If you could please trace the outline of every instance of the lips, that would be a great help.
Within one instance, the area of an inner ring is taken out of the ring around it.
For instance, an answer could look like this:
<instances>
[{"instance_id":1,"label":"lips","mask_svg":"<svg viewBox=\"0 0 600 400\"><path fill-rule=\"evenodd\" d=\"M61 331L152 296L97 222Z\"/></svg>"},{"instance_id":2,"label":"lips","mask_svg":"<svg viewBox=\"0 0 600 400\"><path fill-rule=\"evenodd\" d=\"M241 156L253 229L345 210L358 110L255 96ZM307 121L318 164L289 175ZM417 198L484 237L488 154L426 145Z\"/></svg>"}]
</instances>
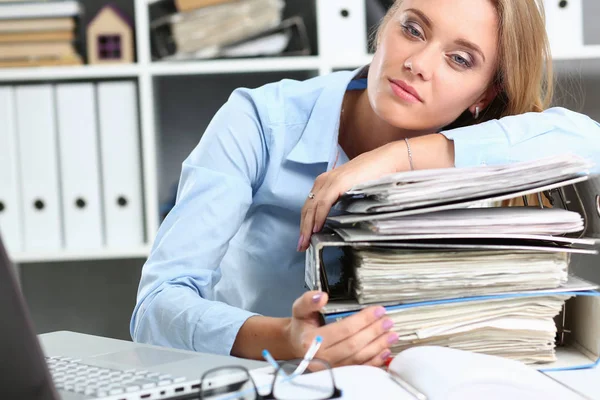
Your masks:
<instances>
[{"instance_id":1,"label":"lips","mask_svg":"<svg viewBox=\"0 0 600 400\"><path fill-rule=\"evenodd\" d=\"M394 91L398 96L403 98L406 100L413 102L423 102L423 101L416 89L409 85L405 82L401 80L390 79L390 82Z\"/></svg>"}]
</instances>

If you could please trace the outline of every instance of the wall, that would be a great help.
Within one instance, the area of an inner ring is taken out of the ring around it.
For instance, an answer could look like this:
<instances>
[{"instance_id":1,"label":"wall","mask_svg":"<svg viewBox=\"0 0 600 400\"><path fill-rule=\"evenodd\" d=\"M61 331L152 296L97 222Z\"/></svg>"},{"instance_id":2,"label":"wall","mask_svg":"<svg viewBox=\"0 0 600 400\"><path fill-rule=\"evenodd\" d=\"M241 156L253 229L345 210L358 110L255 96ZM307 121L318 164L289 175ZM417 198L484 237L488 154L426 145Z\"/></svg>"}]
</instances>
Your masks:
<instances>
[{"instance_id":1,"label":"wall","mask_svg":"<svg viewBox=\"0 0 600 400\"><path fill-rule=\"evenodd\" d=\"M111 260L107 261L29 264L20 266L22 286L39 333L65 329L124 339L129 339L128 325L135 298L143 260ZM227 97L232 89L239 86L253 87L268 81L282 78L283 74L271 73L217 77L183 77L172 80L166 78L159 83L161 110L157 116L160 120L160 130L166 133L159 137L161 166L160 195L161 201L168 199L172 187L177 181L181 162L198 142L209 117ZM557 64L560 88L556 103L585 113L600 121L600 60L580 62L562 62ZM585 14L585 39L588 44L600 44L600 2L596 0L584 0ZM575 256L573 260L573 269L583 277L600 283L600 258L589 256ZM286 74L298 80L313 76L313 72ZM120 4L127 10L132 10L131 4L121 0ZM90 14L99 6L95 0L88 10ZM565 27L566 35L570 27Z\"/></svg>"}]
</instances>

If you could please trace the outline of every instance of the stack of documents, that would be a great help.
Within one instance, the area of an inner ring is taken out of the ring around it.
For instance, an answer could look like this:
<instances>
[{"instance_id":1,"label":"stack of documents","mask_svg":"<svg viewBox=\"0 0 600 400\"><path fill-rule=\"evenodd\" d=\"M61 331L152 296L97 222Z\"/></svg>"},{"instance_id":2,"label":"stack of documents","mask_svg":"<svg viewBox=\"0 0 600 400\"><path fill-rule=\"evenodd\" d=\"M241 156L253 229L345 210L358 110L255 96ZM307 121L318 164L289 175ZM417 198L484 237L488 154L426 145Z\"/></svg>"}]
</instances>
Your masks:
<instances>
[{"instance_id":1,"label":"stack of documents","mask_svg":"<svg viewBox=\"0 0 600 400\"><path fill-rule=\"evenodd\" d=\"M542 209L526 207L496 207L498 208L453 209L417 215L393 218L382 220L365 221L362 225L365 229L380 235L448 234L475 234L486 233L507 234L530 234L551 235L583 231L584 221L578 213L560 209L548 208Z\"/></svg>"},{"instance_id":2,"label":"stack of documents","mask_svg":"<svg viewBox=\"0 0 600 400\"><path fill-rule=\"evenodd\" d=\"M399 340L391 349L394 355L410 347L425 345L436 345L506 357L526 363L542 363L555 361L556 339L562 340L562 335L565 329L564 321L565 313L564 304L570 297L593 295L599 286L570 275L568 281L559 288L480 296L462 296L449 299L426 301L395 305L386 305L387 315L394 323L392 330L399 334ZM351 302L338 301L328 305L328 311L324 317L327 324L343 319L356 311L342 311L351 309Z\"/></svg>"},{"instance_id":3,"label":"stack of documents","mask_svg":"<svg viewBox=\"0 0 600 400\"><path fill-rule=\"evenodd\" d=\"M545 296L505 298L495 298L473 301L438 303L411 308L404 308L388 311L388 317L394 321L394 331L399 334L399 340L391 350L395 353L416 345L437 345L507 357L527 363L548 362L555 361L555 349L554 342L557 331L553 318L559 314L565 301L572 296L564 295L547 295Z\"/></svg>"},{"instance_id":4,"label":"stack of documents","mask_svg":"<svg viewBox=\"0 0 600 400\"><path fill-rule=\"evenodd\" d=\"M345 215L329 218L332 223L347 223L377 219L386 219L402 215L420 214L454 208L464 208L478 203L484 200L495 201L510 199L526 194L536 193L576 183L587 179L592 163L580 157L572 155L563 155L539 160L496 166L482 166L466 168L452 168L412 171L389 175L381 179L358 185L344 194L340 200L339 208L355 215ZM412 209L414 212L401 212Z\"/></svg>"},{"instance_id":5,"label":"stack of documents","mask_svg":"<svg viewBox=\"0 0 600 400\"><path fill-rule=\"evenodd\" d=\"M379 302L398 301L404 302L510 292L555 288L567 281L568 256L566 252L532 250L528 251L493 250L481 251L435 251L382 248L360 249L347 248L346 253L346 265L353 269L355 282L354 294L360 304Z\"/></svg>"},{"instance_id":6,"label":"stack of documents","mask_svg":"<svg viewBox=\"0 0 600 400\"><path fill-rule=\"evenodd\" d=\"M499 201L544 192L586 180L592 163L576 156L566 155L508 165L421 171L396 174L357 186L343 195L339 207L347 213L328 218L328 225L335 233L313 239L307 262L306 283L312 288L330 290L333 299L324 311L326 321L331 322L370 304L381 304L388 307L388 315L395 323L393 330L401 336L393 350L393 354L415 345L440 345L507 357L530 363L553 361L557 328L554 320L575 290L589 290L597 287L568 274L571 253L594 254L593 240L571 237L584 230L585 222L578 213L556 208L513 207L509 208L483 207ZM343 249L341 282L334 284L328 281L321 254L324 246L339 246Z\"/></svg>"}]
</instances>

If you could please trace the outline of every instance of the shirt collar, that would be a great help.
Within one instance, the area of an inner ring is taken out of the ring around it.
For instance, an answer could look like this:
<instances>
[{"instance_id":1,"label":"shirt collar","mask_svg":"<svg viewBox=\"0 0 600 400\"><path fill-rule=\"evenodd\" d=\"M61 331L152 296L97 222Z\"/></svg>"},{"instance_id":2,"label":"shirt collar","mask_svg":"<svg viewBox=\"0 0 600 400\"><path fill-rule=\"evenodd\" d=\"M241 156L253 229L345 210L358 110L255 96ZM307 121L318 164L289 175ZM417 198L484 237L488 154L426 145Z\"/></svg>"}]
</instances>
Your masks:
<instances>
[{"instance_id":1,"label":"shirt collar","mask_svg":"<svg viewBox=\"0 0 600 400\"><path fill-rule=\"evenodd\" d=\"M339 128L339 120L343 98L349 83L364 67L351 71L336 72L330 75L330 79L315 102L312 113L299 140L286 157L287 160L303 164L324 163L331 163L331 158L335 156L334 148L336 148Z\"/></svg>"}]
</instances>

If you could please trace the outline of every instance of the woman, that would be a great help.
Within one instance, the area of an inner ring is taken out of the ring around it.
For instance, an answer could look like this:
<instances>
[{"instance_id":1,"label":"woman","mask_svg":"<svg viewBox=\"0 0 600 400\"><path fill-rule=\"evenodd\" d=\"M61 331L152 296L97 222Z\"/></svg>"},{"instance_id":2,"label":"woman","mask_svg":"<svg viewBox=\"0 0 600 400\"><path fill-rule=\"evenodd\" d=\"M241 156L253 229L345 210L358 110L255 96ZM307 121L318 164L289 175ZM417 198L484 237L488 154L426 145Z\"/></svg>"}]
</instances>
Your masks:
<instances>
[{"instance_id":1,"label":"woman","mask_svg":"<svg viewBox=\"0 0 600 400\"><path fill-rule=\"evenodd\" d=\"M312 233L320 230L331 206L341 193L360 182L403 170L514 162L569 151L600 160L600 126L587 117L557 107L543 112L551 97L550 65L545 65L548 49L543 19L534 0L399 0L383 20L377 36L377 50L368 71L340 72L302 82L285 80L252 90L237 89L213 119L197 147L184 162L176 205L162 224L143 272L131 326L132 337L137 341L257 359L265 347L279 360L301 356L316 334L325 339L317 356L336 366L350 364L381 365L390 353L388 347L398 339L382 307L372 307L334 324L319 327L318 310L327 303L327 294L304 291L304 253Z\"/></svg>"}]
</instances>

